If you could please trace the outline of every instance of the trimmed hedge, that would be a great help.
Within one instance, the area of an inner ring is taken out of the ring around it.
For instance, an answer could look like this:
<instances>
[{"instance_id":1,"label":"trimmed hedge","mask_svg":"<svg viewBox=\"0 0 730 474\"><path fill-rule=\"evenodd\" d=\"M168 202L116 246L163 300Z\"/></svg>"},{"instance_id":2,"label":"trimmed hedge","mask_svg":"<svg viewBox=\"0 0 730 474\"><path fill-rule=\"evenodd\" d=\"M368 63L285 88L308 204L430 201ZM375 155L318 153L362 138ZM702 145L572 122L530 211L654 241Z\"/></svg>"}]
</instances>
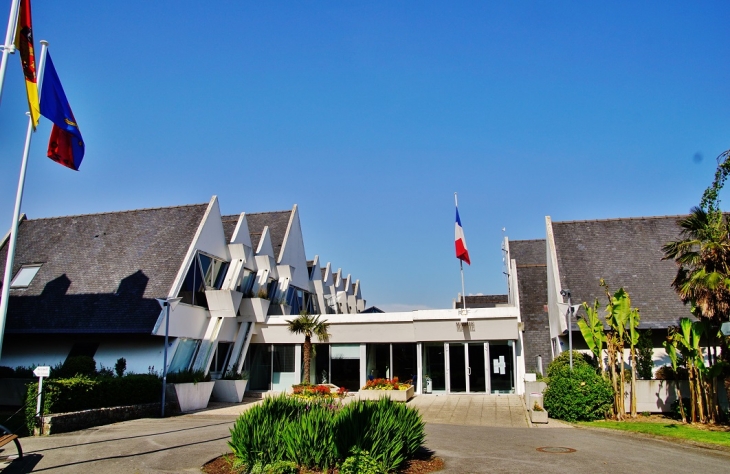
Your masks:
<instances>
[{"instance_id":1,"label":"trimmed hedge","mask_svg":"<svg viewBox=\"0 0 730 474\"><path fill-rule=\"evenodd\" d=\"M573 368L582 367L592 367L595 371L599 368L596 360L592 355L574 350L573 351ZM547 378L551 377L561 369L565 367L570 368L570 352L568 351L563 352L548 365L547 372Z\"/></svg>"},{"instance_id":2,"label":"trimmed hedge","mask_svg":"<svg viewBox=\"0 0 730 474\"><path fill-rule=\"evenodd\" d=\"M231 429L231 439L229 443L239 466L246 466L248 470L257 465L268 465L281 461L290 461L303 468L326 470L341 464L353 454L366 452L367 459L351 460L347 466L374 461L386 472L395 470L415 455L425 439L424 424L418 411L386 398L374 402L357 400L342 407L324 402L307 402L282 396L265 399L262 404L253 407L242 414Z\"/></svg>"},{"instance_id":3,"label":"trimmed hedge","mask_svg":"<svg viewBox=\"0 0 730 474\"><path fill-rule=\"evenodd\" d=\"M54 379L44 380L43 387L43 414L72 412L91 409L159 402L161 394L161 381L156 375L146 374L130 374L122 377L113 377L91 378L84 375L80 375L65 379ZM26 424L31 434L36 423L35 419L38 387L37 381L29 384L26 399Z\"/></svg>"},{"instance_id":4,"label":"trimmed hedge","mask_svg":"<svg viewBox=\"0 0 730 474\"><path fill-rule=\"evenodd\" d=\"M551 417L571 422L580 421L591 421L603 418L610 409L613 403L613 389L610 382L597 373L593 367L585 363L574 364L573 372L566 364L553 370L549 378L547 389L544 394L544 405Z\"/></svg>"}]
</instances>

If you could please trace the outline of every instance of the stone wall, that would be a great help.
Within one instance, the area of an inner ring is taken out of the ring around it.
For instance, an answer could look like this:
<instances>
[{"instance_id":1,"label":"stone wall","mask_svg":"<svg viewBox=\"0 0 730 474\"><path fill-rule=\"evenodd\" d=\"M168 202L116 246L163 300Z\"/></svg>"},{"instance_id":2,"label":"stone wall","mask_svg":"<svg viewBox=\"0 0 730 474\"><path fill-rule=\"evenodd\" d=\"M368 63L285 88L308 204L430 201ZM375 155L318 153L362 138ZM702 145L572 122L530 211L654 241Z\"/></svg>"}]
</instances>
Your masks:
<instances>
[{"instance_id":1,"label":"stone wall","mask_svg":"<svg viewBox=\"0 0 730 474\"><path fill-rule=\"evenodd\" d=\"M156 418L160 416L160 403L150 403L137 405L103 408L48 415L43 417L43 435L48 435L80 430L92 427L110 424L118 422L142 418ZM166 413L171 413L176 408L174 404L166 403ZM40 434L37 427L34 435Z\"/></svg>"}]
</instances>

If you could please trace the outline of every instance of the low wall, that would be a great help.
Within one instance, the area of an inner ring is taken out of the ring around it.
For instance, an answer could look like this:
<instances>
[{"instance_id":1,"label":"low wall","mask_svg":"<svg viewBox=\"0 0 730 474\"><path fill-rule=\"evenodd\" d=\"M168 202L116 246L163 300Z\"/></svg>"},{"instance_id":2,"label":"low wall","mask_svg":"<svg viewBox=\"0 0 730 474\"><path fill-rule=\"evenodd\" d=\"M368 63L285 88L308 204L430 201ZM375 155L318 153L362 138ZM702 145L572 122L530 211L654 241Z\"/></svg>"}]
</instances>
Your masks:
<instances>
[{"instance_id":1,"label":"low wall","mask_svg":"<svg viewBox=\"0 0 730 474\"><path fill-rule=\"evenodd\" d=\"M91 427L105 425L123 421L149 417L156 418L160 416L160 403L150 403L137 405L103 408L48 415L44 416L43 435L48 435L80 430ZM172 404L166 403L166 413L170 413L170 410L175 408ZM34 435L40 434L38 428L36 428Z\"/></svg>"},{"instance_id":2,"label":"low wall","mask_svg":"<svg viewBox=\"0 0 730 474\"><path fill-rule=\"evenodd\" d=\"M637 413L648 412L669 412L672 404L676 401L675 381L669 380L636 380ZM718 385L718 399L721 409L728 410L727 392L723 389L723 384L721 381ZM690 394L688 380L679 381L679 387L682 397L689 398ZM627 413L630 412L630 383L626 383L625 394L626 392L625 405Z\"/></svg>"},{"instance_id":3,"label":"low wall","mask_svg":"<svg viewBox=\"0 0 730 474\"><path fill-rule=\"evenodd\" d=\"M0 379L0 405L7 406L20 406L24 405L27 391L26 386L38 379L6 378Z\"/></svg>"},{"instance_id":4,"label":"low wall","mask_svg":"<svg viewBox=\"0 0 730 474\"><path fill-rule=\"evenodd\" d=\"M637 413L648 412L655 413L670 412L672 404L676 401L675 381L669 380L636 380ZM544 382L536 381L538 382L525 382L525 402L528 409L531 409L534 403L531 393L543 393L547 386ZM725 410L728 410L728 405L727 392L723 388L723 384L721 381L718 385L718 399L720 407ZM689 398L689 390L688 381L679 381L680 394L684 397ZM626 383L625 388L626 397L625 401L626 413L630 412L630 383Z\"/></svg>"}]
</instances>

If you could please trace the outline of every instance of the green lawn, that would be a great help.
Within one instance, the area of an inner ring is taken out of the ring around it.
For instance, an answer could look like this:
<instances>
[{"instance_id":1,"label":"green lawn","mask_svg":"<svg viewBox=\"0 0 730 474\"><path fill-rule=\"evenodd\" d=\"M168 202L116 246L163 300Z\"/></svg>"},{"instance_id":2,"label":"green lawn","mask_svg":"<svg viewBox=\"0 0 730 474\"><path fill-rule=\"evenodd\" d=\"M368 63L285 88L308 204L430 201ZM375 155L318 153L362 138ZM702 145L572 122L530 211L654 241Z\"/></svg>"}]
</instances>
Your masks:
<instances>
[{"instance_id":1,"label":"green lawn","mask_svg":"<svg viewBox=\"0 0 730 474\"><path fill-rule=\"evenodd\" d=\"M605 428L650 434L660 436L690 440L698 442L721 445L730 447L730 432L716 431L710 431L703 429L681 424L649 422L625 422L598 421L594 422L583 422L578 424L587 427Z\"/></svg>"}]
</instances>

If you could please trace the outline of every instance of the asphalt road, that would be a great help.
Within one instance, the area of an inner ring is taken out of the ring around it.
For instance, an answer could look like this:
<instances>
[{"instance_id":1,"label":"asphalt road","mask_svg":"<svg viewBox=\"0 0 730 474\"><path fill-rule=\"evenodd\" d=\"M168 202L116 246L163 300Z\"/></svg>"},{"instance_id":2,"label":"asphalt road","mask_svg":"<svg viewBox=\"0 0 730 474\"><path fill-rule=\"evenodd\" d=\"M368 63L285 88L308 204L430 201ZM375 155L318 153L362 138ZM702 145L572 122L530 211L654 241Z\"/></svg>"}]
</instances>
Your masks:
<instances>
[{"instance_id":1,"label":"asphalt road","mask_svg":"<svg viewBox=\"0 0 730 474\"><path fill-rule=\"evenodd\" d=\"M574 428L530 428L450 425L428 423L426 445L446 461L446 470L441 472L460 473L504 472L577 473L659 472L663 473L710 472L730 472L730 453L630 435L620 432ZM23 462L13 462L2 474L35 472L54 473L157 473L200 472L200 466L209 460L228 451L229 428L235 418L231 416L186 415L162 420L142 419L70 433L40 438L26 438L22 440L26 456ZM538 448L556 451L564 447L576 450L568 453L540 452Z\"/></svg>"}]
</instances>

